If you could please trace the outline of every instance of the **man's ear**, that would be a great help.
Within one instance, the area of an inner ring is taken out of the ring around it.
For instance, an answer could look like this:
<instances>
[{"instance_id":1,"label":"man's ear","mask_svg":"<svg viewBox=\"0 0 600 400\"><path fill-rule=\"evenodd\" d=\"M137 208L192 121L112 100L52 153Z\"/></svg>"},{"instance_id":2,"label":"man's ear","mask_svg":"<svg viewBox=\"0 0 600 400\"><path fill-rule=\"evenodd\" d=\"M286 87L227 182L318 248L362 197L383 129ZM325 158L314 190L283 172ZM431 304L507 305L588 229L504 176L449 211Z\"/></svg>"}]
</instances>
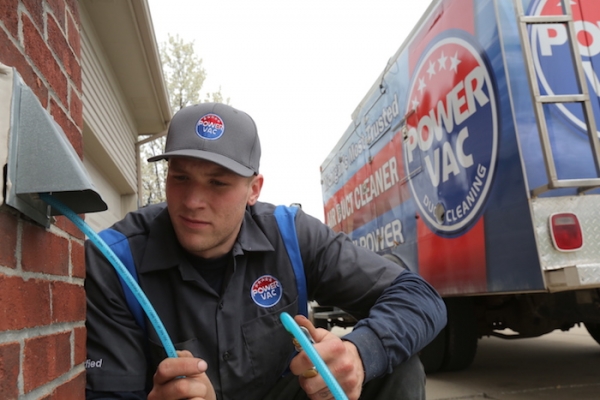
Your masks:
<instances>
[{"instance_id":1,"label":"man's ear","mask_svg":"<svg viewBox=\"0 0 600 400\"><path fill-rule=\"evenodd\" d=\"M251 206L255 204L259 197L260 193L262 189L264 179L262 175L258 173L258 175L252 177L250 184L250 190L248 199L247 204Z\"/></svg>"}]
</instances>

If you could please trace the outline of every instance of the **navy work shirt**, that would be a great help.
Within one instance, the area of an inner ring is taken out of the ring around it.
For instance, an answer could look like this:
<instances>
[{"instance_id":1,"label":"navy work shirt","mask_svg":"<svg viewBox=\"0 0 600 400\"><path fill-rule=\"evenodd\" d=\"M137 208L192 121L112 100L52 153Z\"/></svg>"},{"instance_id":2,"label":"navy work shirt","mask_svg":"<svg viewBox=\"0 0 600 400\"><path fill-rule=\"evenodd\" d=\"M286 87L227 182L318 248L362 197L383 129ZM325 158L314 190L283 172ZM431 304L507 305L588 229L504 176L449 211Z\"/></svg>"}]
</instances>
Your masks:
<instances>
[{"instance_id":1,"label":"navy work shirt","mask_svg":"<svg viewBox=\"0 0 600 400\"><path fill-rule=\"evenodd\" d=\"M112 227L128 238L141 287L155 308L176 348L186 350L208 362L208 375L220 400L260 400L284 373L294 349L289 335L278 318L281 312L298 314L298 297L295 276L273 214L274 205L259 202L247 210L222 283L222 291L218 293L202 278L177 240L165 204L148 206L130 214ZM424 347L445 325L445 308L439 295L421 278L368 250L354 245L346 235L334 232L321 222L299 210L296 219L296 227L307 283L309 299L342 308L360 320L353 331L345 337L357 346L365 368L366 380L382 375ZM87 276L85 286L87 297L87 388L92 391L113 392L141 392L149 383L157 365L166 355L156 334L149 324L147 334L136 324L126 303L121 284L113 268L89 241L86 245Z\"/></svg>"}]
</instances>

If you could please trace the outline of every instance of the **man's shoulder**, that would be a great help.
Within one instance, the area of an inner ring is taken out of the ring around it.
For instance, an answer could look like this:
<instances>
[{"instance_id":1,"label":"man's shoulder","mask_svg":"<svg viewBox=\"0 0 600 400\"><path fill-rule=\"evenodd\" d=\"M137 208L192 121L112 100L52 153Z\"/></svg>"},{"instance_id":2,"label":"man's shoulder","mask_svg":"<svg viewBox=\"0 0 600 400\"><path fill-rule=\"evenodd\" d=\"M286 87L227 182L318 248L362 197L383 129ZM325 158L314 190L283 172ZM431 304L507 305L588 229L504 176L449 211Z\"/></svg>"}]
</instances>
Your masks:
<instances>
[{"instance_id":1,"label":"man's shoulder","mask_svg":"<svg viewBox=\"0 0 600 400\"><path fill-rule=\"evenodd\" d=\"M128 213L123 219L117 222L112 226L110 228L120 232L127 237L129 237L141 234L147 233L152 225L158 220L164 219L168 220L168 216L162 214L167 214L166 203L160 203L158 204L152 204Z\"/></svg>"},{"instance_id":2,"label":"man's shoulder","mask_svg":"<svg viewBox=\"0 0 600 400\"><path fill-rule=\"evenodd\" d=\"M264 202L257 201L254 205L248 207L248 212L249 210L251 218L260 218L266 216L273 216L276 206L272 204Z\"/></svg>"},{"instance_id":3,"label":"man's shoulder","mask_svg":"<svg viewBox=\"0 0 600 400\"><path fill-rule=\"evenodd\" d=\"M273 217L275 212L276 208L284 206L285 205L277 205L265 202L256 201L255 205L249 207L250 213L253 218L268 217ZM297 214L308 215L303 212L301 207L298 207L298 210ZM297 207L292 205L291 207Z\"/></svg>"},{"instance_id":4,"label":"man's shoulder","mask_svg":"<svg viewBox=\"0 0 600 400\"><path fill-rule=\"evenodd\" d=\"M294 222L299 240L306 236L310 241L310 237L316 232L320 232L329 229L320 220L306 213L299 207L295 213ZM249 213L247 213L247 218L249 217L264 230L268 230L278 225L275 216L275 211L278 206L268 203L258 202L253 206L249 207Z\"/></svg>"},{"instance_id":5,"label":"man's shoulder","mask_svg":"<svg viewBox=\"0 0 600 400\"><path fill-rule=\"evenodd\" d=\"M257 202L254 205L249 207L246 215L260 225L265 225L269 226L275 224L276 224L275 211L277 207L281 207L270 203L261 202ZM296 214L303 214L300 208Z\"/></svg>"}]
</instances>

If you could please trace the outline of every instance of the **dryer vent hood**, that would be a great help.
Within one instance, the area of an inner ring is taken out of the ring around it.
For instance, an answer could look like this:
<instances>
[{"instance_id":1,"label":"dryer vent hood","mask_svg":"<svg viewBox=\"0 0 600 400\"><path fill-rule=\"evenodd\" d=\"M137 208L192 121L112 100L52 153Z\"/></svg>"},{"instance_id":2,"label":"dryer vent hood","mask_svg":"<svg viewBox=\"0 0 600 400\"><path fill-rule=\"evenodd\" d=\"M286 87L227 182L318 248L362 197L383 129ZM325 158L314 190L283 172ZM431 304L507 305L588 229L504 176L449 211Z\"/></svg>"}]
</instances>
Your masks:
<instances>
[{"instance_id":1,"label":"dryer vent hood","mask_svg":"<svg viewBox=\"0 0 600 400\"><path fill-rule=\"evenodd\" d=\"M8 89L10 101L6 101L7 96L1 95L3 99L0 103L0 115L9 115L7 163L7 170L5 186L5 203L15 208L35 221L45 226L50 226L50 216L60 214L38 198L40 193L49 193L77 214L105 211L108 207L95 188L80 159L61 128L43 107L33 92L24 82L16 70L0 64L0 87L5 94ZM0 147L4 146L3 133L0 133ZM0 131L5 131L0 124Z\"/></svg>"}]
</instances>

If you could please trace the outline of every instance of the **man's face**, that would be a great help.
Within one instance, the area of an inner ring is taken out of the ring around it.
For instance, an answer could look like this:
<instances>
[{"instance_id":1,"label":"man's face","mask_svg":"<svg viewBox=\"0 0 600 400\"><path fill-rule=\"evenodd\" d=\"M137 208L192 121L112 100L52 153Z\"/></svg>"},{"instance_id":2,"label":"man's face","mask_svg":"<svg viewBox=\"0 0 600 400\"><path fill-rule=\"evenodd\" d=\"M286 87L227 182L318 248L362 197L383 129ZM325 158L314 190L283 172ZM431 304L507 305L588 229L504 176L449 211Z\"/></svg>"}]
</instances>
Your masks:
<instances>
[{"instance_id":1,"label":"man's face","mask_svg":"<svg viewBox=\"0 0 600 400\"><path fill-rule=\"evenodd\" d=\"M244 215L246 206L255 204L261 191L263 180L262 174L248 178L238 175L227 169L208 161L182 157L170 158L166 186L166 190L168 209L178 240L189 253L205 258L214 258L225 254L230 251L238 235Z\"/></svg>"}]
</instances>

